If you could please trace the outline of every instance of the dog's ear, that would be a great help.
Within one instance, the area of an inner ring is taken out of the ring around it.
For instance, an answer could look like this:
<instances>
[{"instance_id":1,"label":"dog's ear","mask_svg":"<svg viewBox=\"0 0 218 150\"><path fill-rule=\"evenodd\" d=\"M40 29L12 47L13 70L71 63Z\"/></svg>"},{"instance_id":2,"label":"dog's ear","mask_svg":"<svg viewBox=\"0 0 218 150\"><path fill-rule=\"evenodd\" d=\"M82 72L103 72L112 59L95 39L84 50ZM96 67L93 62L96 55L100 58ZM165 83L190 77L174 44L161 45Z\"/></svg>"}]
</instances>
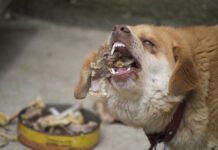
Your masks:
<instances>
[{"instance_id":1,"label":"dog's ear","mask_svg":"<svg viewBox=\"0 0 218 150\"><path fill-rule=\"evenodd\" d=\"M173 48L173 53L175 60L176 63L171 77L169 83L169 94L174 95L178 95L183 94L194 89L197 85L198 81L198 78L195 65L194 66L193 60L190 53L186 52L185 50L180 47L177 47L177 46Z\"/></svg>"},{"instance_id":2,"label":"dog's ear","mask_svg":"<svg viewBox=\"0 0 218 150\"><path fill-rule=\"evenodd\" d=\"M90 63L94 62L96 59L96 52L95 54L94 52L90 54L83 64L82 69L80 75L80 79L74 91L74 97L77 99L81 99L85 98L88 92L91 85L91 74Z\"/></svg>"}]
</instances>

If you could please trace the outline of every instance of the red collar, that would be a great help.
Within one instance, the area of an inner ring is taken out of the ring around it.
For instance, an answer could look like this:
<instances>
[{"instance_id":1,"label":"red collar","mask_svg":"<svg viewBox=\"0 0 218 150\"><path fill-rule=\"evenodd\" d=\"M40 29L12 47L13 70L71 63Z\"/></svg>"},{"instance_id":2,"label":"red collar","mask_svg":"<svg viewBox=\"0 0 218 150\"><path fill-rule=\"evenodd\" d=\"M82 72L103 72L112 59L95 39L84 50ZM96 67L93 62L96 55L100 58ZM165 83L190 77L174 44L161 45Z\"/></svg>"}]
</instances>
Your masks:
<instances>
[{"instance_id":1,"label":"red collar","mask_svg":"<svg viewBox=\"0 0 218 150\"><path fill-rule=\"evenodd\" d=\"M158 133L146 134L146 136L147 136L151 146L150 147L148 150L152 150L158 143L162 142L167 143L173 138L176 133L181 121L183 114L185 106L185 100L183 100L183 102L179 104L179 105L175 113L174 114L172 119L170 123L166 126L165 131L161 132L162 133Z\"/></svg>"}]
</instances>

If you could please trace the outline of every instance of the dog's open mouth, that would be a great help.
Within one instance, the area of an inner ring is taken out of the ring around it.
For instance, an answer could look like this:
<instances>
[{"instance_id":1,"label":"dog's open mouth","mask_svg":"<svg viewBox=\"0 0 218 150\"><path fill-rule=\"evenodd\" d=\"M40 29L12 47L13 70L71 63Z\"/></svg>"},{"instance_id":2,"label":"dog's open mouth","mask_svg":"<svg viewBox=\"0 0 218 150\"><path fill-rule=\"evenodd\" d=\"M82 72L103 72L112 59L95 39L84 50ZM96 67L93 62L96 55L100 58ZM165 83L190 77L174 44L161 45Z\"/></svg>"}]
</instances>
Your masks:
<instances>
[{"instance_id":1,"label":"dog's open mouth","mask_svg":"<svg viewBox=\"0 0 218 150\"><path fill-rule=\"evenodd\" d=\"M91 86L90 91L93 92L98 93L100 92L102 88L100 87L102 82L101 81L105 79L107 79L113 85L117 87L125 87L126 83L129 79L133 79L133 80L138 78L138 74L142 69L141 64L140 64L138 59L134 56L129 47L124 44L120 42L116 42L111 45L111 47L108 46L104 47L105 52L103 53L103 57L99 57L96 61L90 64L90 67L92 71L91 74Z\"/></svg>"},{"instance_id":2,"label":"dog's open mouth","mask_svg":"<svg viewBox=\"0 0 218 150\"><path fill-rule=\"evenodd\" d=\"M131 52L127 46L123 43L119 42L116 42L112 44L110 55L111 59L111 61L109 58L110 71L112 75L112 79L113 78L117 80L125 80L129 78L134 76L135 77L140 70L141 72L141 65L134 55Z\"/></svg>"}]
</instances>

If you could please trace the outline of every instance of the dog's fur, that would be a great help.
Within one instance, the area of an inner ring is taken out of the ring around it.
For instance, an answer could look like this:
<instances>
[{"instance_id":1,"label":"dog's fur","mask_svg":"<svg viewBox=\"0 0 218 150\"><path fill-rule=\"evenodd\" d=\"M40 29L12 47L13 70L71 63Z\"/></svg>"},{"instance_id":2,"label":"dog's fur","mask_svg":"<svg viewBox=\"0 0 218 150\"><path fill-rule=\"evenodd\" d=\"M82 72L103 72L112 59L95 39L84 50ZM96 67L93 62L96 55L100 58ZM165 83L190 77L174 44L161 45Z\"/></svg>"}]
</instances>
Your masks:
<instances>
[{"instance_id":1,"label":"dog's fur","mask_svg":"<svg viewBox=\"0 0 218 150\"><path fill-rule=\"evenodd\" d=\"M218 26L204 27L205 26L185 28L159 27L148 25L140 25L136 26L127 26L132 35L130 42L130 50L138 59L142 66L142 71L138 73L138 79L130 79L123 83L118 83L111 80L111 83L105 80L106 86L105 90L108 92L107 101L107 105L111 113L125 123L135 127L140 127L144 129L145 133L154 133L163 131L167 125L171 120L174 113L178 105L182 101L186 100L186 105L182 120L178 130L176 134L173 138L167 145L169 148L179 150L202 150L214 148L218 146ZM92 54L84 64L79 84L77 86L75 92L75 97L80 98L85 97L90 85L90 71L88 65L96 59L96 55ZM147 39L151 40L155 43L154 47L143 45L142 40Z\"/></svg>"}]
</instances>

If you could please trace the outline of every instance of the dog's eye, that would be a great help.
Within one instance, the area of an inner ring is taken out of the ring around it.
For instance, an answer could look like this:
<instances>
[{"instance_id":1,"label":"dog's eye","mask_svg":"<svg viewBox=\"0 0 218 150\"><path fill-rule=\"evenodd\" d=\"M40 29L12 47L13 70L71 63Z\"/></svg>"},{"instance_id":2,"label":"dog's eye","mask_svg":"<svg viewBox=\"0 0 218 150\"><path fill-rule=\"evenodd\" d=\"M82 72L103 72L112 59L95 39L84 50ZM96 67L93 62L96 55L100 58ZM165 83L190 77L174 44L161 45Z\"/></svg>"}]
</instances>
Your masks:
<instances>
[{"instance_id":1,"label":"dog's eye","mask_svg":"<svg viewBox=\"0 0 218 150\"><path fill-rule=\"evenodd\" d=\"M143 40L142 41L143 45L148 46L154 47L155 45L152 41L145 39Z\"/></svg>"}]
</instances>

